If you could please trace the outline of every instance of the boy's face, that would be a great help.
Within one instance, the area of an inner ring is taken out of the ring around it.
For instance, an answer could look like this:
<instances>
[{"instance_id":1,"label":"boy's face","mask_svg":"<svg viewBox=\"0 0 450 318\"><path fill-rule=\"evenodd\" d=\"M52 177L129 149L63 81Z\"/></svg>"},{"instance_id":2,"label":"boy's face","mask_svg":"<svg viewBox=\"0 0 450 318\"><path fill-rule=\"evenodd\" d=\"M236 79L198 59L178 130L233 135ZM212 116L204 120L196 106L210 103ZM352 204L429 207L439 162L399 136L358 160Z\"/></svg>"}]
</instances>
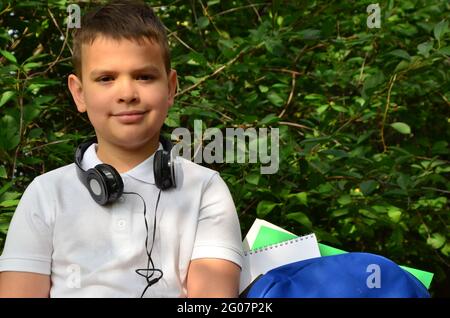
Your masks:
<instances>
[{"instance_id":1,"label":"boy's face","mask_svg":"<svg viewBox=\"0 0 450 318\"><path fill-rule=\"evenodd\" d=\"M176 86L176 73L173 69L167 74L160 46L155 42L145 41L144 45L124 39L119 41L101 36L99 35L91 45L82 44L82 81L72 73L68 79L68 85L77 106L78 111L83 112L87 111L88 116L95 130L99 144L107 144L131 150L155 144L159 136L159 131L166 117L169 108L173 103Z\"/></svg>"}]
</instances>

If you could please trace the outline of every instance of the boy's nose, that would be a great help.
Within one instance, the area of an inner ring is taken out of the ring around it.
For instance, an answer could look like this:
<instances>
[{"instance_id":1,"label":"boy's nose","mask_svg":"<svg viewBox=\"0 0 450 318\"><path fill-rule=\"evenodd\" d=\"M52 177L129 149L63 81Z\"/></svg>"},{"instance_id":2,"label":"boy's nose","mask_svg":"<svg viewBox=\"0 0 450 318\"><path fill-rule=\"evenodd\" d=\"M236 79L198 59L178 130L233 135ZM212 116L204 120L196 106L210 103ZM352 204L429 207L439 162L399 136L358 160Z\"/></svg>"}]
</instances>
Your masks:
<instances>
[{"instance_id":1,"label":"boy's nose","mask_svg":"<svg viewBox=\"0 0 450 318\"><path fill-rule=\"evenodd\" d=\"M128 80L123 80L120 86L119 96L118 94L119 103L125 103L127 104L137 102L139 98L138 92L132 81Z\"/></svg>"}]
</instances>

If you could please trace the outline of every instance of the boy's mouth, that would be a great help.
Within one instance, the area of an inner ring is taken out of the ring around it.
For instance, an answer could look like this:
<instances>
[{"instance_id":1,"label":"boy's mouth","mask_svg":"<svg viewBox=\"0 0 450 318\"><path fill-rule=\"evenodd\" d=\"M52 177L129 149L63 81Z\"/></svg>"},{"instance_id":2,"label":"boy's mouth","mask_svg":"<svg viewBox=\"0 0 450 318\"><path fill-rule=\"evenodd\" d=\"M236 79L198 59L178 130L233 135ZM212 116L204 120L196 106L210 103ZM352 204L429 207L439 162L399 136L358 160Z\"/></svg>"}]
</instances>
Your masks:
<instances>
[{"instance_id":1,"label":"boy's mouth","mask_svg":"<svg viewBox=\"0 0 450 318\"><path fill-rule=\"evenodd\" d=\"M118 121L124 124L131 124L136 123L142 120L145 115L148 111L137 110L133 110L131 111L125 111L114 114L112 116L118 119Z\"/></svg>"}]
</instances>

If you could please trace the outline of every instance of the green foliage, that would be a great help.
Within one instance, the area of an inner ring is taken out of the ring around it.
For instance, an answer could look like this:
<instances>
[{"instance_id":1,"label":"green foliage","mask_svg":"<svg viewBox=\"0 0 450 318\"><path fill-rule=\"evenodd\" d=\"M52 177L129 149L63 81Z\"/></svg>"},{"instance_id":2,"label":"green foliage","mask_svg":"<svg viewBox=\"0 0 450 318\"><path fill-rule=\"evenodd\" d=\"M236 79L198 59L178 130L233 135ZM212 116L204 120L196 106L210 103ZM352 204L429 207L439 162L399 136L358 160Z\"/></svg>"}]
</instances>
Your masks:
<instances>
[{"instance_id":1,"label":"green foliage","mask_svg":"<svg viewBox=\"0 0 450 318\"><path fill-rule=\"evenodd\" d=\"M427 0L381 1L381 28L368 29L366 8L372 1L266 1L163 1L154 7L169 30L173 66L179 74L179 93L166 121L165 132L170 133L174 127L187 127L193 132L194 119L202 119L206 127L278 127L280 131L280 169L275 175L260 175L259 164L211 164L211 168L219 170L233 193L244 235L256 217L262 217L298 234L314 231L322 242L350 251L366 251L381 254L401 264L432 271L436 274L431 290L435 296L448 296L450 189L450 88L449 84L450 48L448 19L450 8L448 2ZM54 0L36 5L36 1L3 1L0 8L0 249L4 241L10 219L27 184L37 175L71 162L75 144L93 133L86 117L77 113L65 83L70 72L70 44L65 24L67 0ZM94 5L84 3L80 4L82 12Z\"/></svg>"}]
</instances>

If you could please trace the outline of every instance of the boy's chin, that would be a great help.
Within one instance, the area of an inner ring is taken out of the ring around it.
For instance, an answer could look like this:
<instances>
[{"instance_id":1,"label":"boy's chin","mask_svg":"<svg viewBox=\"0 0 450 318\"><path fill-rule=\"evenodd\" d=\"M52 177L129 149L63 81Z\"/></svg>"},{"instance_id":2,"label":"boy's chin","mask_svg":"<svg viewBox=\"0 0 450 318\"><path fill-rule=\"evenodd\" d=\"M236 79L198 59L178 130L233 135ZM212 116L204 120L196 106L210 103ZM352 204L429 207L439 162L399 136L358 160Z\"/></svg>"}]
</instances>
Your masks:
<instances>
[{"instance_id":1,"label":"boy's chin","mask_svg":"<svg viewBox=\"0 0 450 318\"><path fill-rule=\"evenodd\" d=\"M105 140L106 143L112 144L116 147L122 148L123 150L132 151L140 150L144 148L150 148L155 145L159 144L159 133L155 133L150 139L147 134L144 138L141 136L134 136L128 135L123 137L115 138L112 140Z\"/></svg>"}]
</instances>

